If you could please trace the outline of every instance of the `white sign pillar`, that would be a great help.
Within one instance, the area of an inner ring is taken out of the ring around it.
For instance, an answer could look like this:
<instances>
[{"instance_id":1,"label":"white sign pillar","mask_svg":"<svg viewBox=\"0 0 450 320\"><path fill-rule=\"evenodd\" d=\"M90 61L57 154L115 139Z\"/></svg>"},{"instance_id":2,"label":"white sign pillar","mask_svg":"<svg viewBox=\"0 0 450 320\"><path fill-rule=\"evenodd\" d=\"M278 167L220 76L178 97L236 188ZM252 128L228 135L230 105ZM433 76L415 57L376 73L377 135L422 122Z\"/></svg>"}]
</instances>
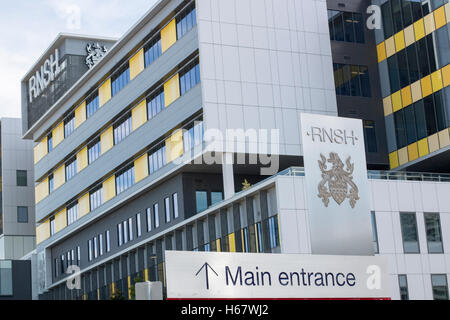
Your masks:
<instances>
[{"instance_id":1,"label":"white sign pillar","mask_svg":"<svg viewBox=\"0 0 450 320\"><path fill-rule=\"evenodd\" d=\"M302 113L301 120L305 175L309 214L311 246L313 254L334 255L374 255L370 214L370 204L366 158L362 120Z\"/></svg>"}]
</instances>

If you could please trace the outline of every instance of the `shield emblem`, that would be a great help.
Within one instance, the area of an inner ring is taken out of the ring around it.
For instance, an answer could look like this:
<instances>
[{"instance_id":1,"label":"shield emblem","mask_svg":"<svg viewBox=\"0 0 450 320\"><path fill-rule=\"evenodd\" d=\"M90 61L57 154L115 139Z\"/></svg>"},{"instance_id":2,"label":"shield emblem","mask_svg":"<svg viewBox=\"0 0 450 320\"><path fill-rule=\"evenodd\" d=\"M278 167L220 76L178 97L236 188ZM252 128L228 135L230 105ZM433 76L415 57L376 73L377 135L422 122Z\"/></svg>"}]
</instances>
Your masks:
<instances>
[{"instance_id":1,"label":"shield emblem","mask_svg":"<svg viewBox=\"0 0 450 320\"><path fill-rule=\"evenodd\" d=\"M333 177L329 182L329 187L330 193L334 200L340 205L342 204L347 197L348 190L348 186L346 182L343 180L336 178L338 177Z\"/></svg>"}]
</instances>

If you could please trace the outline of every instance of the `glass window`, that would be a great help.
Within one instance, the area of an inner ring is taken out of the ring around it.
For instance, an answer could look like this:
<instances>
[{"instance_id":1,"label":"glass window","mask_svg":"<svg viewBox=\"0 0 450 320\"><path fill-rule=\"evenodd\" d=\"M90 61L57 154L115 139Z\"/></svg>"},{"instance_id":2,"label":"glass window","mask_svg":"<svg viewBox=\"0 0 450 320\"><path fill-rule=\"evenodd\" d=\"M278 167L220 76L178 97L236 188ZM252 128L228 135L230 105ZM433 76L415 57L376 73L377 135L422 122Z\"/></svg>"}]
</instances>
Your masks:
<instances>
[{"instance_id":1,"label":"glass window","mask_svg":"<svg viewBox=\"0 0 450 320\"><path fill-rule=\"evenodd\" d=\"M172 196L173 209L174 213L174 219L177 219L179 216L178 199L178 194L176 193L175 192Z\"/></svg>"},{"instance_id":2,"label":"glass window","mask_svg":"<svg viewBox=\"0 0 450 320\"><path fill-rule=\"evenodd\" d=\"M436 112L437 127L438 131L446 130L447 126L447 119L445 109L445 104L443 100L442 94L443 90L436 92L433 94L434 98L435 114Z\"/></svg>"},{"instance_id":3,"label":"glass window","mask_svg":"<svg viewBox=\"0 0 450 320\"><path fill-rule=\"evenodd\" d=\"M88 257L89 261L92 261L93 259L93 246L91 238L89 241L88 239Z\"/></svg>"},{"instance_id":4,"label":"glass window","mask_svg":"<svg viewBox=\"0 0 450 320\"><path fill-rule=\"evenodd\" d=\"M149 208L147 208L146 211L147 230L147 232L150 232L152 229L152 224L151 213L151 209Z\"/></svg>"},{"instance_id":5,"label":"glass window","mask_svg":"<svg viewBox=\"0 0 450 320\"><path fill-rule=\"evenodd\" d=\"M392 16L391 9L391 5L390 1L386 1L381 7L382 13L383 26L385 38L386 40L394 34L394 29Z\"/></svg>"},{"instance_id":6,"label":"glass window","mask_svg":"<svg viewBox=\"0 0 450 320\"><path fill-rule=\"evenodd\" d=\"M76 175L77 171L77 161L76 157L74 157L67 162L66 161L65 168L65 176L66 182L70 180Z\"/></svg>"},{"instance_id":7,"label":"glass window","mask_svg":"<svg viewBox=\"0 0 450 320\"><path fill-rule=\"evenodd\" d=\"M111 77L111 84L112 96L114 96L119 92L129 83L130 79L130 72L128 63L123 67Z\"/></svg>"},{"instance_id":8,"label":"glass window","mask_svg":"<svg viewBox=\"0 0 450 320\"><path fill-rule=\"evenodd\" d=\"M355 41L358 43L364 43L365 41L364 28L365 28L364 24L364 20L362 14L358 13L353 13L353 22L355 30Z\"/></svg>"},{"instance_id":9,"label":"glass window","mask_svg":"<svg viewBox=\"0 0 450 320\"><path fill-rule=\"evenodd\" d=\"M170 198L168 197L164 199L165 215L165 222L167 223L171 221L170 203Z\"/></svg>"},{"instance_id":10,"label":"glass window","mask_svg":"<svg viewBox=\"0 0 450 320\"><path fill-rule=\"evenodd\" d=\"M108 229L105 233L106 248L106 252L109 252L111 248L110 247L110 232Z\"/></svg>"},{"instance_id":11,"label":"glass window","mask_svg":"<svg viewBox=\"0 0 450 320\"><path fill-rule=\"evenodd\" d=\"M28 207L24 206L18 206L17 209L17 222L20 223L28 223Z\"/></svg>"},{"instance_id":12,"label":"glass window","mask_svg":"<svg viewBox=\"0 0 450 320\"><path fill-rule=\"evenodd\" d=\"M95 236L93 240L94 246L94 258L96 259L98 256L98 238L96 237Z\"/></svg>"},{"instance_id":13,"label":"glass window","mask_svg":"<svg viewBox=\"0 0 450 320\"><path fill-rule=\"evenodd\" d=\"M141 215L139 212L136 216L136 231L137 237L140 237L142 235L141 220Z\"/></svg>"},{"instance_id":14,"label":"glass window","mask_svg":"<svg viewBox=\"0 0 450 320\"><path fill-rule=\"evenodd\" d=\"M90 164L92 163L100 157L101 153L101 144L100 137L99 137L96 139L88 145L88 163Z\"/></svg>"},{"instance_id":15,"label":"glass window","mask_svg":"<svg viewBox=\"0 0 450 320\"><path fill-rule=\"evenodd\" d=\"M55 218L53 217L51 218L50 219L50 236L53 236L55 233Z\"/></svg>"},{"instance_id":16,"label":"glass window","mask_svg":"<svg viewBox=\"0 0 450 320\"><path fill-rule=\"evenodd\" d=\"M400 219L401 227L403 242L404 253L420 253L419 245L419 241L417 228L416 213L400 213Z\"/></svg>"},{"instance_id":17,"label":"glass window","mask_svg":"<svg viewBox=\"0 0 450 320\"><path fill-rule=\"evenodd\" d=\"M211 205L213 205L222 201L223 199L223 193L221 192L211 192Z\"/></svg>"},{"instance_id":18,"label":"glass window","mask_svg":"<svg viewBox=\"0 0 450 320\"><path fill-rule=\"evenodd\" d=\"M121 193L129 188L135 184L135 179L134 164L132 164L132 165L118 172L115 179L116 181L116 193L117 195Z\"/></svg>"},{"instance_id":19,"label":"glass window","mask_svg":"<svg viewBox=\"0 0 450 320\"><path fill-rule=\"evenodd\" d=\"M375 212L372 211L371 214L371 220L373 239L374 252L377 254L379 253L378 241L377 228L376 221L376 217Z\"/></svg>"},{"instance_id":20,"label":"glass window","mask_svg":"<svg viewBox=\"0 0 450 320\"><path fill-rule=\"evenodd\" d=\"M49 188L49 193L52 193L54 189L54 177L52 173L48 178Z\"/></svg>"},{"instance_id":21,"label":"glass window","mask_svg":"<svg viewBox=\"0 0 450 320\"><path fill-rule=\"evenodd\" d=\"M154 222L154 227L157 228L159 227L159 207L158 203L157 203L153 205Z\"/></svg>"},{"instance_id":22,"label":"glass window","mask_svg":"<svg viewBox=\"0 0 450 320\"><path fill-rule=\"evenodd\" d=\"M98 238L99 240L99 254L101 257L104 253L103 248L103 234L99 234Z\"/></svg>"},{"instance_id":23,"label":"glass window","mask_svg":"<svg viewBox=\"0 0 450 320\"><path fill-rule=\"evenodd\" d=\"M66 138L70 136L73 132L75 129L75 114L73 111L64 121L64 137Z\"/></svg>"},{"instance_id":24,"label":"glass window","mask_svg":"<svg viewBox=\"0 0 450 320\"><path fill-rule=\"evenodd\" d=\"M396 131L397 146L399 149L405 147L407 144L407 140L404 115L404 111L403 109L394 113L395 133Z\"/></svg>"},{"instance_id":25,"label":"glass window","mask_svg":"<svg viewBox=\"0 0 450 320\"><path fill-rule=\"evenodd\" d=\"M422 78L430 74L430 68L429 64L426 40L427 39L423 38L416 42L419 63L420 73L420 78Z\"/></svg>"},{"instance_id":26,"label":"glass window","mask_svg":"<svg viewBox=\"0 0 450 320\"><path fill-rule=\"evenodd\" d=\"M447 277L445 274L444 274L440 275L431 275L432 288L433 294L433 299L436 300L449 300Z\"/></svg>"},{"instance_id":27,"label":"glass window","mask_svg":"<svg viewBox=\"0 0 450 320\"><path fill-rule=\"evenodd\" d=\"M166 146L162 146L157 149L150 152L149 155L148 162L149 160L149 173L151 174L160 169L164 166L166 165Z\"/></svg>"},{"instance_id":28,"label":"glass window","mask_svg":"<svg viewBox=\"0 0 450 320\"><path fill-rule=\"evenodd\" d=\"M90 211L94 211L96 208L100 207L103 203L103 192L102 185L101 185L98 187L90 192Z\"/></svg>"},{"instance_id":29,"label":"glass window","mask_svg":"<svg viewBox=\"0 0 450 320\"><path fill-rule=\"evenodd\" d=\"M397 53L397 58L399 69L400 87L403 88L409 85L410 83L408 67L408 62L407 57L406 50L401 50L401 51Z\"/></svg>"},{"instance_id":30,"label":"glass window","mask_svg":"<svg viewBox=\"0 0 450 320\"><path fill-rule=\"evenodd\" d=\"M96 92L86 99L86 114L87 118L90 118L99 108L99 98L98 91L96 91Z\"/></svg>"},{"instance_id":31,"label":"glass window","mask_svg":"<svg viewBox=\"0 0 450 320\"><path fill-rule=\"evenodd\" d=\"M119 247L123 245L123 234L122 225L121 223L117 225L117 231L118 239L118 243Z\"/></svg>"},{"instance_id":32,"label":"glass window","mask_svg":"<svg viewBox=\"0 0 450 320\"><path fill-rule=\"evenodd\" d=\"M148 119L151 119L161 112L163 109L164 111L165 104L165 100L164 89L160 88L147 99L147 111Z\"/></svg>"},{"instance_id":33,"label":"glass window","mask_svg":"<svg viewBox=\"0 0 450 320\"><path fill-rule=\"evenodd\" d=\"M78 220L78 203L76 203L68 207L67 208L67 222L69 226L71 224Z\"/></svg>"},{"instance_id":34,"label":"glass window","mask_svg":"<svg viewBox=\"0 0 450 320\"><path fill-rule=\"evenodd\" d=\"M208 208L207 193L206 191L196 191L196 203L197 213L201 212L207 209Z\"/></svg>"},{"instance_id":35,"label":"glass window","mask_svg":"<svg viewBox=\"0 0 450 320\"><path fill-rule=\"evenodd\" d=\"M351 12L344 12L343 15L344 21L344 25L345 41L348 42L355 42L354 25L353 16Z\"/></svg>"},{"instance_id":36,"label":"glass window","mask_svg":"<svg viewBox=\"0 0 450 320\"><path fill-rule=\"evenodd\" d=\"M122 118L114 124L114 145L116 145L119 143L129 135L132 131L132 121L131 112L129 112Z\"/></svg>"},{"instance_id":37,"label":"glass window","mask_svg":"<svg viewBox=\"0 0 450 320\"><path fill-rule=\"evenodd\" d=\"M436 114L434 104L433 96L431 95L423 99L425 115L425 119L427 128L427 136L429 136L437 132Z\"/></svg>"},{"instance_id":38,"label":"glass window","mask_svg":"<svg viewBox=\"0 0 450 320\"><path fill-rule=\"evenodd\" d=\"M51 132L47 137L47 147L48 153L52 151L53 149L53 137Z\"/></svg>"},{"instance_id":39,"label":"glass window","mask_svg":"<svg viewBox=\"0 0 450 320\"><path fill-rule=\"evenodd\" d=\"M407 277L406 275L398 275L399 286L400 296L400 300L409 300L408 286Z\"/></svg>"},{"instance_id":40,"label":"glass window","mask_svg":"<svg viewBox=\"0 0 450 320\"><path fill-rule=\"evenodd\" d=\"M430 253L443 253L442 233L441 230L440 217L439 213L426 213L424 214L426 233L427 237L428 251Z\"/></svg>"},{"instance_id":41,"label":"glass window","mask_svg":"<svg viewBox=\"0 0 450 320\"><path fill-rule=\"evenodd\" d=\"M401 5L401 0L391 0L392 13L394 28L394 33L396 33L402 30L403 28L402 18Z\"/></svg>"},{"instance_id":42,"label":"glass window","mask_svg":"<svg viewBox=\"0 0 450 320\"><path fill-rule=\"evenodd\" d=\"M387 59L388 68L390 84L392 93L396 92L401 89L400 84L399 68L397 59L397 55L393 55Z\"/></svg>"},{"instance_id":43,"label":"glass window","mask_svg":"<svg viewBox=\"0 0 450 320\"><path fill-rule=\"evenodd\" d=\"M419 65L418 64L416 47L415 45L411 45L406 48L406 50L408 65L409 77L412 84L420 79Z\"/></svg>"},{"instance_id":44,"label":"glass window","mask_svg":"<svg viewBox=\"0 0 450 320\"><path fill-rule=\"evenodd\" d=\"M27 186L27 171L25 170L16 170L16 180L17 186Z\"/></svg>"},{"instance_id":45,"label":"glass window","mask_svg":"<svg viewBox=\"0 0 450 320\"><path fill-rule=\"evenodd\" d=\"M377 141L375 126L375 122L370 120L365 120L363 121L364 129L364 135L365 139L366 151L370 153L374 153L378 152Z\"/></svg>"},{"instance_id":46,"label":"glass window","mask_svg":"<svg viewBox=\"0 0 450 320\"><path fill-rule=\"evenodd\" d=\"M262 229L261 222L260 222L256 224L257 240L257 249L260 253L264 252L262 239Z\"/></svg>"},{"instance_id":47,"label":"glass window","mask_svg":"<svg viewBox=\"0 0 450 320\"><path fill-rule=\"evenodd\" d=\"M81 262L81 250L79 245L77 248L77 265L80 266Z\"/></svg>"},{"instance_id":48,"label":"glass window","mask_svg":"<svg viewBox=\"0 0 450 320\"><path fill-rule=\"evenodd\" d=\"M161 39L159 32L158 35L149 42L144 48L144 53L145 67L147 67L157 59L162 54Z\"/></svg>"},{"instance_id":49,"label":"glass window","mask_svg":"<svg viewBox=\"0 0 450 320\"><path fill-rule=\"evenodd\" d=\"M132 241L134 239L133 232L133 219L131 218L129 218L128 221L129 240Z\"/></svg>"},{"instance_id":50,"label":"glass window","mask_svg":"<svg viewBox=\"0 0 450 320\"><path fill-rule=\"evenodd\" d=\"M414 104L415 123L417 131L417 136L418 140L422 139L428 136L428 132L425 113L424 104L423 100L420 100Z\"/></svg>"},{"instance_id":51,"label":"glass window","mask_svg":"<svg viewBox=\"0 0 450 320\"><path fill-rule=\"evenodd\" d=\"M183 95L192 88L198 83L200 82L199 73L199 64L197 61L196 63L192 65L187 67L184 71L180 72L180 94Z\"/></svg>"},{"instance_id":52,"label":"glass window","mask_svg":"<svg viewBox=\"0 0 450 320\"><path fill-rule=\"evenodd\" d=\"M177 39L180 39L182 37L196 25L196 12L195 3L194 3L190 5L182 12L176 17L177 35Z\"/></svg>"},{"instance_id":53,"label":"glass window","mask_svg":"<svg viewBox=\"0 0 450 320\"><path fill-rule=\"evenodd\" d=\"M414 106L411 106L404 108L404 113L406 129L406 133L407 143L408 145L413 143L417 141L417 136L415 122Z\"/></svg>"},{"instance_id":54,"label":"glass window","mask_svg":"<svg viewBox=\"0 0 450 320\"><path fill-rule=\"evenodd\" d=\"M280 245L279 236L278 224L278 220L277 216L275 216L268 219L269 234L270 244L270 248L272 249L277 247Z\"/></svg>"}]
</instances>

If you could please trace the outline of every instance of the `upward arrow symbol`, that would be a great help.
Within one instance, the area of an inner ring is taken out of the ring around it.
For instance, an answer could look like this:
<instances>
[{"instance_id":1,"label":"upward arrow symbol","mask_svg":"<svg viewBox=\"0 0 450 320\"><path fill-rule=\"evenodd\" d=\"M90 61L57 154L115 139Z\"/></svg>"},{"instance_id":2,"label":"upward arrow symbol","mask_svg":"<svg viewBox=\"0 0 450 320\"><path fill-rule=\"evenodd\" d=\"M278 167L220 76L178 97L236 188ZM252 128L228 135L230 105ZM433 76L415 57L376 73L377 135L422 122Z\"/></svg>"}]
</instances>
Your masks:
<instances>
[{"instance_id":1,"label":"upward arrow symbol","mask_svg":"<svg viewBox=\"0 0 450 320\"><path fill-rule=\"evenodd\" d=\"M206 262L195 275L196 276L204 269L205 269L206 283L206 289L209 290L209 275L208 270L210 269L218 278L218 275L212 267Z\"/></svg>"}]
</instances>

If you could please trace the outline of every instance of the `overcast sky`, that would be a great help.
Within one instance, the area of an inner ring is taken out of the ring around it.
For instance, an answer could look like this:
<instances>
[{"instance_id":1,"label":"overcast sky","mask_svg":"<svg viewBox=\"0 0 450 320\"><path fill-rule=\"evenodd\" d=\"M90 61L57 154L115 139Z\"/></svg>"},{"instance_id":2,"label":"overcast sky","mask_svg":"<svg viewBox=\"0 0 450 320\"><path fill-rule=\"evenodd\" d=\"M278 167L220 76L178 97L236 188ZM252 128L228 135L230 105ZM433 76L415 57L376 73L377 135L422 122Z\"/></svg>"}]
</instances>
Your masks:
<instances>
[{"instance_id":1,"label":"overcast sky","mask_svg":"<svg viewBox=\"0 0 450 320\"><path fill-rule=\"evenodd\" d=\"M7 1L1 0L2 9L0 11L0 117L21 117L20 100L20 82L25 74L48 47L60 32L65 32L114 37L120 38L146 12L155 4L157 0L19 0Z\"/></svg>"}]
</instances>

